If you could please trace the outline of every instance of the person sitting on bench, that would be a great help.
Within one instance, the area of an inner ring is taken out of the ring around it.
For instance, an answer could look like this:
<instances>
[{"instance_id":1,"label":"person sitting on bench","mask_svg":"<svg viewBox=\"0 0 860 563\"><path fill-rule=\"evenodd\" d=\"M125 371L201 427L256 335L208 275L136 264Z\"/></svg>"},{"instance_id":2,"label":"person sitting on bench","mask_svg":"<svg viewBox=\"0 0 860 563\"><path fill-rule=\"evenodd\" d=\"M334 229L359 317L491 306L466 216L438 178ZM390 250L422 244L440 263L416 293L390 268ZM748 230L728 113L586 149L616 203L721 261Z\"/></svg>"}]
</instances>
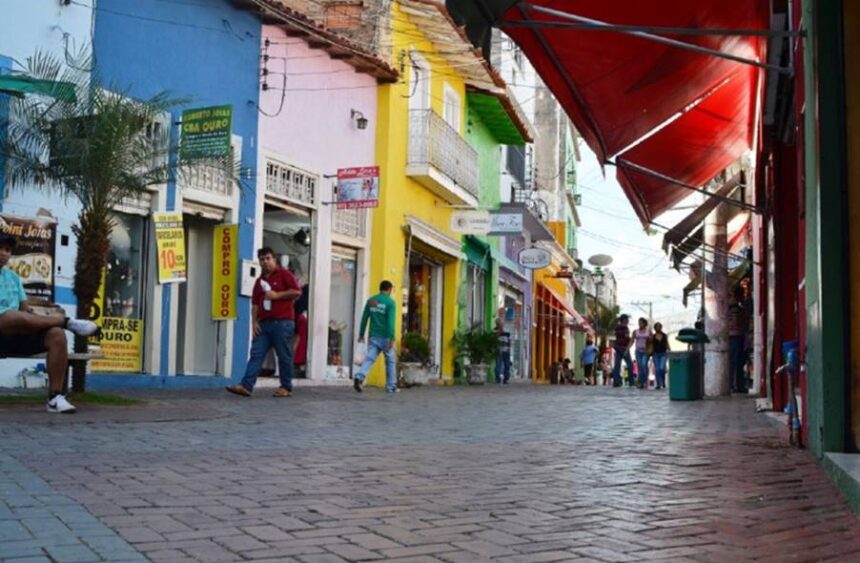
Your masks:
<instances>
[{"instance_id":1,"label":"person sitting on bench","mask_svg":"<svg viewBox=\"0 0 860 563\"><path fill-rule=\"evenodd\" d=\"M67 341L64 328L80 336L89 336L98 331L98 325L92 321L34 314L30 310L20 277L6 266L17 243L15 237L0 233L0 359L11 356L23 357L46 353L50 395L47 405L47 411L53 413L73 413L77 410L66 398L63 393L65 379L67 371Z\"/></svg>"}]
</instances>

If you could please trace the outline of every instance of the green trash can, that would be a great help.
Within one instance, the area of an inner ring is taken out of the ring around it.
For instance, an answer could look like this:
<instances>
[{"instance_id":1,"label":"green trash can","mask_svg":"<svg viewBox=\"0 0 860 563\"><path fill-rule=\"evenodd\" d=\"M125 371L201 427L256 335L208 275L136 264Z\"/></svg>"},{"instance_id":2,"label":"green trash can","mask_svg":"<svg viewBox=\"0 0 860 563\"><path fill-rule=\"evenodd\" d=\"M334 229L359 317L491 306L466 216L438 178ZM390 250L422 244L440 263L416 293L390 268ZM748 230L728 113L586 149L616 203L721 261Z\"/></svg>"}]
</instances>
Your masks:
<instances>
[{"instance_id":1,"label":"green trash can","mask_svg":"<svg viewBox=\"0 0 860 563\"><path fill-rule=\"evenodd\" d=\"M701 379L701 353L697 351L680 351L669 353L668 361L669 367L669 400L698 400L702 398Z\"/></svg>"}]
</instances>

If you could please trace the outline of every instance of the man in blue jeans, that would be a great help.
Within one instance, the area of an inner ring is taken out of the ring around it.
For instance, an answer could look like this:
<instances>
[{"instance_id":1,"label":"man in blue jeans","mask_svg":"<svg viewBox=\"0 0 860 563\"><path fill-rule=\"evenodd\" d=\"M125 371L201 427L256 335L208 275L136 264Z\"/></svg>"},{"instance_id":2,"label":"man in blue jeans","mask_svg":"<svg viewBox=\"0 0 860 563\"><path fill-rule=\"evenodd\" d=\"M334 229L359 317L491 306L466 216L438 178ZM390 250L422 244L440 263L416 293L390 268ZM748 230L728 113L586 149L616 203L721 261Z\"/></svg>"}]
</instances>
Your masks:
<instances>
[{"instance_id":1,"label":"man in blue jeans","mask_svg":"<svg viewBox=\"0 0 860 563\"><path fill-rule=\"evenodd\" d=\"M359 329L359 342L363 342L368 323L370 324L366 358L354 377L354 389L358 392L362 392L364 380L380 352L385 355L386 377L386 392L392 393L399 392L397 385L396 362L396 353L394 347L396 304L391 297L393 285L390 281L385 280L380 283L378 294L369 298L365 305Z\"/></svg>"},{"instance_id":2,"label":"man in blue jeans","mask_svg":"<svg viewBox=\"0 0 860 563\"><path fill-rule=\"evenodd\" d=\"M257 252L262 271L261 277L256 281L252 296L252 308L253 338L249 361L241 383L227 386L227 391L241 396L250 397L266 356L270 348L274 348L278 359L280 386L274 393L275 397L285 398L291 396L292 388L293 362L292 341L295 330L294 315L294 302L301 294L301 289L293 275L288 271L279 267L271 248L265 246Z\"/></svg>"}]
</instances>

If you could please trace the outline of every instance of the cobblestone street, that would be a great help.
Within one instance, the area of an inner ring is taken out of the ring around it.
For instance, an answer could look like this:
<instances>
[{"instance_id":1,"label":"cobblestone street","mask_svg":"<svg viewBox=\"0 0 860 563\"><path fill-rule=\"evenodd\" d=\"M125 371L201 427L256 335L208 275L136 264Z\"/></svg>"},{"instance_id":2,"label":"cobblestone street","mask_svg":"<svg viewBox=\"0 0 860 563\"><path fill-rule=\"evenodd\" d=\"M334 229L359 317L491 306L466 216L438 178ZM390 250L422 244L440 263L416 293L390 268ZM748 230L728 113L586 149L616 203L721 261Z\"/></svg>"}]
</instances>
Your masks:
<instances>
[{"instance_id":1,"label":"cobblestone street","mask_svg":"<svg viewBox=\"0 0 860 563\"><path fill-rule=\"evenodd\" d=\"M262 388L251 400L216 391L134 393L147 403L129 407L84 406L76 416L56 417L31 406L0 407L0 561L230 561L327 562L388 560L405 562L548 561L860 561L860 525L810 454L787 446L783 430L765 415L755 413L753 399L730 399L691 403L670 402L662 392L621 389L512 385L507 387L419 389L388 396L372 388L360 395L347 388L299 388L294 398L277 400Z\"/></svg>"}]
</instances>

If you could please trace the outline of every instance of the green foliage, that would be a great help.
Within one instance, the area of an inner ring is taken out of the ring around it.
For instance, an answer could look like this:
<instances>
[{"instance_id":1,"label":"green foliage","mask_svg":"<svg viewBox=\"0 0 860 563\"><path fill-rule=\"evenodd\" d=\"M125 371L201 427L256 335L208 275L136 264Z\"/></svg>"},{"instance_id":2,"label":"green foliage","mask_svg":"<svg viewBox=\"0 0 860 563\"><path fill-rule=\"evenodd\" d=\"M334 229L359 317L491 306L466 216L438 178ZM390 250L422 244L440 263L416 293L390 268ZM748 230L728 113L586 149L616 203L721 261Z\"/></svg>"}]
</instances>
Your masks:
<instances>
[{"instance_id":1,"label":"green foliage","mask_svg":"<svg viewBox=\"0 0 860 563\"><path fill-rule=\"evenodd\" d=\"M487 331L479 327L475 327L466 331L459 331L455 334L452 342L457 351L457 358L468 358L471 364L490 364L494 362L498 353L499 343L498 335L493 331Z\"/></svg>"},{"instance_id":2,"label":"green foliage","mask_svg":"<svg viewBox=\"0 0 860 563\"><path fill-rule=\"evenodd\" d=\"M430 348L428 340L420 333L410 332L405 335L402 344L402 351L399 357L400 361L406 363L419 363L427 366L430 362Z\"/></svg>"}]
</instances>

